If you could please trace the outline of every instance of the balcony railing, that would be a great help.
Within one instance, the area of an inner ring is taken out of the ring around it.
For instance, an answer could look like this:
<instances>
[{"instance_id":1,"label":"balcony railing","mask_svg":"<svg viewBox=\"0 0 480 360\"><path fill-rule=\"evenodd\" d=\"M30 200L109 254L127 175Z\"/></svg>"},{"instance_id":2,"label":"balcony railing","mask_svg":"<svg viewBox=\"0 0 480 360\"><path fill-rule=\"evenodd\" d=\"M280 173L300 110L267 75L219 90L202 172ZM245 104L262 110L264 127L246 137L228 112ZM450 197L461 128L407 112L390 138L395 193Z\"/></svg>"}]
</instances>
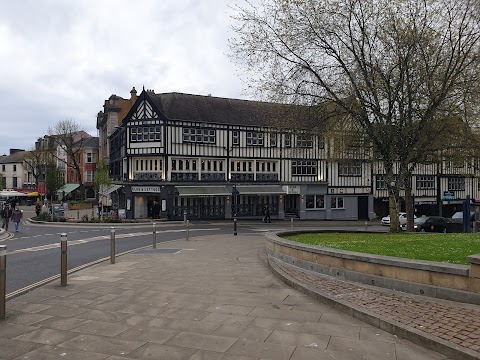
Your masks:
<instances>
[{"instance_id":1,"label":"balcony railing","mask_svg":"<svg viewBox=\"0 0 480 360\"><path fill-rule=\"evenodd\" d=\"M134 180L141 181L151 181L162 180L161 173L156 172L158 173L142 172L144 173L134 173Z\"/></svg>"}]
</instances>

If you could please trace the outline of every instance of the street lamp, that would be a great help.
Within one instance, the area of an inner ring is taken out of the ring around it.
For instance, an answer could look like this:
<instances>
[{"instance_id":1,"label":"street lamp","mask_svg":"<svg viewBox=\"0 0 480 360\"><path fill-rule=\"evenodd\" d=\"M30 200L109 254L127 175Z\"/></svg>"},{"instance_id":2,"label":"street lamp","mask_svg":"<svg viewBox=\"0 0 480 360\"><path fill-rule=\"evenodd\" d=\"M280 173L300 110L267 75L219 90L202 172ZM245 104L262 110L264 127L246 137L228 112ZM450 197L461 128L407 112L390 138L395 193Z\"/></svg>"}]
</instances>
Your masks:
<instances>
[{"instance_id":1,"label":"street lamp","mask_svg":"<svg viewBox=\"0 0 480 360\"><path fill-rule=\"evenodd\" d=\"M238 235L237 234L237 199L238 191L236 187L236 183L234 183L233 188L232 194L232 198L234 222L234 236Z\"/></svg>"}]
</instances>

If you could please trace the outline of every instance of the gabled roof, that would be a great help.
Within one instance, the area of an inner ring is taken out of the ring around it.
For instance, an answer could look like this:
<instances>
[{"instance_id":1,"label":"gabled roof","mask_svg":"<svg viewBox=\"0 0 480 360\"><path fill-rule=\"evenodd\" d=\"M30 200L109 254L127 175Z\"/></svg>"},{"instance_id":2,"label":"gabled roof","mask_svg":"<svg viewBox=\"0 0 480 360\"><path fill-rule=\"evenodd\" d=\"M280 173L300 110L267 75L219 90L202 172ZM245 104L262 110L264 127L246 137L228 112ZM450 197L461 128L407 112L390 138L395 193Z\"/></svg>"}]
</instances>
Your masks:
<instances>
[{"instance_id":1,"label":"gabled roof","mask_svg":"<svg viewBox=\"0 0 480 360\"><path fill-rule=\"evenodd\" d=\"M89 137L81 139L74 144L74 148L80 147L85 148L98 148L99 146L99 138L97 137Z\"/></svg>"},{"instance_id":2,"label":"gabled roof","mask_svg":"<svg viewBox=\"0 0 480 360\"><path fill-rule=\"evenodd\" d=\"M262 127L262 126L289 129L319 129L323 127L324 120L331 115L332 111L325 111L327 106L305 106L225 98L179 93L166 93L156 94L150 90L143 90L126 116L122 121L123 124L139 115L139 111L150 109L140 104L147 102L159 118L177 121L191 121L206 123Z\"/></svg>"},{"instance_id":3,"label":"gabled roof","mask_svg":"<svg viewBox=\"0 0 480 360\"><path fill-rule=\"evenodd\" d=\"M304 106L264 102L187 94L181 93L169 93L155 94L147 92L148 96L161 112L170 120L183 120L223 124L251 126L277 126L282 123L287 124L297 123L300 121L305 124L314 118L318 121L318 108Z\"/></svg>"},{"instance_id":4,"label":"gabled roof","mask_svg":"<svg viewBox=\"0 0 480 360\"><path fill-rule=\"evenodd\" d=\"M5 156L0 158L0 164L1 164L22 163L25 157L29 152L27 151L18 151L10 155Z\"/></svg>"}]
</instances>

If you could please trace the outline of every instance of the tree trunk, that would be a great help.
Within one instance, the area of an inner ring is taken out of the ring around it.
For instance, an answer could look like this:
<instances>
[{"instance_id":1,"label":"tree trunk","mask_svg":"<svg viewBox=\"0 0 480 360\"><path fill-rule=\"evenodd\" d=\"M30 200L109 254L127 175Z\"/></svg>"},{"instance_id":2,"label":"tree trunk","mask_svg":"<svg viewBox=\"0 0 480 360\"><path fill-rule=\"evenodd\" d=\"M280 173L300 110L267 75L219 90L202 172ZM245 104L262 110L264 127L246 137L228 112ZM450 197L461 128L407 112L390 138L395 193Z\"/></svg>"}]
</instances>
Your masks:
<instances>
[{"instance_id":1,"label":"tree trunk","mask_svg":"<svg viewBox=\"0 0 480 360\"><path fill-rule=\"evenodd\" d=\"M395 191L391 191L389 198L389 203L390 225L390 232L396 233L399 232L399 228L398 209L398 200L399 200L397 195Z\"/></svg>"},{"instance_id":2,"label":"tree trunk","mask_svg":"<svg viewBox=\"0 0 480 360\"><path fill-rule=\"evenodd\" d=\"M412 232L414 231L414 199L413 197L411 188L407 187L405 189L405 204L407 216L407 220L406 227L407 231Z\"/></svg>"}]
</instances>

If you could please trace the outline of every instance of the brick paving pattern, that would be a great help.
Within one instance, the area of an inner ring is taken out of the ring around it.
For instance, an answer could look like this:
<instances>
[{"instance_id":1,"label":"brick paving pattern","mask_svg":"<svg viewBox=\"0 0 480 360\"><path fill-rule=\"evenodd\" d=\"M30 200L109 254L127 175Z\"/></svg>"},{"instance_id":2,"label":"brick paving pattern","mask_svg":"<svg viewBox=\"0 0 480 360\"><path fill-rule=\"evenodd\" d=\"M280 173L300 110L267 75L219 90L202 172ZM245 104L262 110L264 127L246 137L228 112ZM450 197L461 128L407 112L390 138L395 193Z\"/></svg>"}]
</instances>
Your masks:
<instances>
[{"instance_id":1,"label":"brick paving pattern","mask_svg":"<svg viewBox=\"0 0 480 360\"><path fill-rule=\"evenodd\" d=\"M364 287L298 268L275 260L278 267L283 271L300 282L313 287L337 299L345 301L374 313L429 334L459 345L474 351L480 352L480 306L456 304L452 302L442 302L427 298L421 298L378 290Z\"/></svg>"}]
</instances>

